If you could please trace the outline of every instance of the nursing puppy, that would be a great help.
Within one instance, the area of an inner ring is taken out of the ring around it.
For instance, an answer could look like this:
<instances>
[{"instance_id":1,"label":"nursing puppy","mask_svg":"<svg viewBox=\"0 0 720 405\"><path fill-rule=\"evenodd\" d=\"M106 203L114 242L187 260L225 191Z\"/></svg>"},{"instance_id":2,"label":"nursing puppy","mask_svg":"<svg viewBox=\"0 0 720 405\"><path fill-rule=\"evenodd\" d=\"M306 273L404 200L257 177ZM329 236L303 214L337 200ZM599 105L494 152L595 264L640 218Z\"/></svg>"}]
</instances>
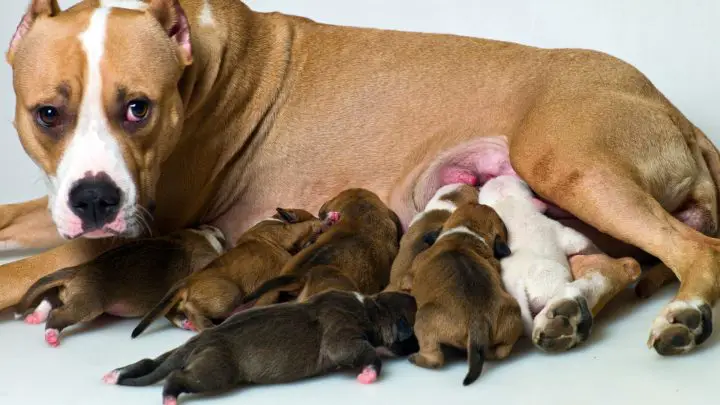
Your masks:
<instances>
[{"instance_id":1,"label":"nursing puppy","mask_svg":"<svg viewBox=\"0 0 720 405\"><path fill-rule=\"evenodd\" d=\"M446 221L459 205L470 202L476 202L478 197L478 190L474 187L464 184L450 184L442 187L436 192L423 211L417 214L410 223L408 231L402 237L398 254L393 263L390 275L390 283L386 291L410 291L412 279L410 272L412 263L416 256L431 246Z\"/></svg>"},{"instance_id":2,"label":"nursing puppy","mask_svg":"<svg viewBox=\"0 0 720 405\"><path fill-rule=\"evenodd\" d=\"M377 195L365 189L353 188L342 192L322 206L320 210L320 218L324 220L330 218L333 224L328 230L318 237L317 241L294 257L285 265L280 276L266 282L246 298L244 303L254 302L256 306L268 305L283 299L281 295L303 301L315 294L332 289L358 291L364 294L377 293L387 286L392 262L397 254L402 228L397 215L384 204Z\"/></svg>"},{"instance_id":3,"label":"nursing puppy","mask_svg":"<svg viewBox=\"0 0 720 405\"><path fill-rule=\"evenodd\" d=\"M536 346L546 351L558 351L570 349L588 338L593 320L586 297L573 281L568 257L595 248L585 236L543 215L543 204L535 198L526 183L514 176L499 176L489 181L480 189L479 202L495 208L509 231L509 246L512 254L501 261L503 282L508 291L516 298L521 308L526 334L531 337Z\"/></svg>"},{"instance_id":4,"label":"nursing puppy","mask_svg":"<svg viewBox=\"0 0 720 405\"><path fill-rule=\"evenodd\" d=\"M409 295L396 292L384 292L370 297L351 292L331 291L313 297L305 303L287 303L240 312L234 315L218 326L204 331L181 346L154 359L145 359L107 374L104 379L107 383L128 386L147 386L165 378L162 396L164 405L175 405L180 394L227 391L243 384L285 383L343 368L357 368L362 370L357 379L362 383L373 383L381 373L381 361L375 349L383 346L401 357L418 349L412 330L416 308L415 300Z\"/></svg>"},{"instance_id":5,"label":"nursing puppy","mask_svg":"<svg viewBox=\"0 0 720 405\"><path fill-rule=\"evenodd\" d=\"M420 352L410 357L412 363L424 368L439 368L445 363L441 345L468 350L469 370L462 385L469 385L480 376L485 359L502 359L509 355L514 344L522 334L523 327L518 303L503 289L500 273L500 264L494 255L501 251L500 257L509 254L506 243L507 234L501 219L491 208L474 202L462 205L450 216L433 246L418 256L411 267L414 277L412 294L416 299L418 308L415 329L420 348Z\"/></svg>"},{"instance_id":6,"label":"nursing puppy","mask_svg":"<svg viewBox=\"0 0 720 405\"><path fill-rule=\"evenodd\" d=\"M240 237L233 248L201 270L176 283L165 296L142 320L132 333L133 338L139 336L156 318L173 312L172 322L178 326L188 329L202 330L221 322L226 318L241 304L244 297L266 281L278 275L283 266L299 251L319 236L323 229L323 222L308 212L303 210L277 208L277 213L270 218L259 222Z\"/></svg>"},{"instance_id":7,"label":"nursing puppy","mask_svg":"<svg viewBox=\"0 0 720 405\"><path fill-rule=\"evenodd\" d=\"M27 315L25 319L27 323L40 323L46 320L45 339L52 347L58 347L62 330L77 323L91 321L104 313L124 317L139 317L151 309L173 284L195 271L204 267L223 252L224 238L219 229L205 225L197 229L190 229L173 233L164 238L141 239L129 242L102 254L88 263L63 269L42 278L31 286L16 308L16 312ZM28 315L29 310L36 307L35 311Z\"/></svg>"}]
</instances>

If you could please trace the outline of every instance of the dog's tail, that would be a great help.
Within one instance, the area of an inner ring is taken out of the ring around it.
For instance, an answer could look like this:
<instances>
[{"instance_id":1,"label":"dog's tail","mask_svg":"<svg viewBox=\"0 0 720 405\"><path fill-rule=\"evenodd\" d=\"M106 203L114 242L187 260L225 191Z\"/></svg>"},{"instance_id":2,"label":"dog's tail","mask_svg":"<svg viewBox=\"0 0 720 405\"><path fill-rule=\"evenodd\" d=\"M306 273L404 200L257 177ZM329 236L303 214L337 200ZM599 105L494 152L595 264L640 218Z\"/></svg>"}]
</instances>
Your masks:
<instances>
[{"instance_id":1,"label":"dog's tail","mask_svg":"<svg viewBox=\"0 0 720 405\"><path fill-rule=\"evenodd\" d=\"M185 362L187 356L190 352L185 345L165 353L153 360L147 359L115 371L118 375L117 381L117 385L126 386L147 386L155 383L166 377L175 370L181 369ZM123 377L124 373L127 377Z\"/></svg>"},{"instance_id":2,"label":"dog's tail","mask_svg":"<svg viewBox=\"0 0 720 405\"><path fill-rule=\"evenodd\" d=\"M15 310L16 313L24 315L29 311L35 308L50 290L64 286L69 280L73 278L77 271L77 267L69 267L57 271L41 278L32 285L21 299Z\"/></svg>"},{"instance_id":3,"label":"dog's tail","mask_svg":"<svg viewBox=\"0 0 720 405\"><path fill-rule=\"evenodd\" d=\"M304 286L307 276L306 274L301 276L293 274L289 274L276 277L267 281L243 299L243 304L247 304L256 301L265 295L271 293L298 291Z\"/></svg>"},{"instance_id":4,"label":"dog's tail","mask_svg":"<svg viewBox=\"0 0 720 405\"><path fill-rule=\"evenodd\" d=\"M489 334L490 330L487 324L484 320L479 319L470 321L468 336L468 344L467 348L468 358L469 370L463 381L463 386L467 386L477 380L481 374L484 364L486 356L486 350L489 343Z\"/></svg>"},{"instance_id":5,"label":"dog's tail","mask_svg":"<svg viewBox=\"0 0 720 405\"><path fill-rule=\"evenodd\" d=\"M155 307L149 311L131 333L131 338L135 338L141 334L144 330L158 318L165 315L182 300L185 293L187 284L185 279L174 285Z\"/></svg>"}]
</instances>

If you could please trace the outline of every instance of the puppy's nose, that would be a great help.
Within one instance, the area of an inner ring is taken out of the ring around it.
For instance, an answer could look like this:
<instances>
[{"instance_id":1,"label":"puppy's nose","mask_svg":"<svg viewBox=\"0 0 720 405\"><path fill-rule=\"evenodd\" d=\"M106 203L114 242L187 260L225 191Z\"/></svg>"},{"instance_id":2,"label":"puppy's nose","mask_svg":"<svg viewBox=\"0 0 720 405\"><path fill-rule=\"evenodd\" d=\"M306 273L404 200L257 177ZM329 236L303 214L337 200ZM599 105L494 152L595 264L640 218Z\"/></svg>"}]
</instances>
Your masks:
<instances>
[{"instance_id":1,"label":"puppy's nose","mask_svg":"<svg viewBox=\"0 0 720 405\"><path fill-rule=\"evenodd\" d=\"M71 188L69 195L69 204L71 211L79 217L82 221L83 229L87 231L101 228L108 223L114 220L119 210L122 197L122 192L112 180L106 175L93 178L86 178L79 181Z\"/></svg>"}]
</instances>

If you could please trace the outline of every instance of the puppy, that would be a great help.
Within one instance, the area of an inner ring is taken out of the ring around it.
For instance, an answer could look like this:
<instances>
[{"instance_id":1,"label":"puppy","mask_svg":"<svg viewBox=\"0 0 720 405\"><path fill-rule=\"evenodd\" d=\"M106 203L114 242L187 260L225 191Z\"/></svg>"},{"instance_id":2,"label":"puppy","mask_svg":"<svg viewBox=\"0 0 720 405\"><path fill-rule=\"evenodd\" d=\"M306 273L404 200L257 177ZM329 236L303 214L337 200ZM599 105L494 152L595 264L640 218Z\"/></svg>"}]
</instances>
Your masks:
<instances>
[{"instance_id":1,"label":"puppy","mask_svg":"<svg viewBox=\"0 0 720 405\"><path fill-rule=\"evenodd\" d=\"M244 233L238 240L236 246L201 270L175 284L165 296L142 320L132 333L134 339L159 317L171 313L171 321L178 326L187 329L203 330L225 319L241 304L244 297L266 281L278 275L283 266L299 251L318 237L325 225L308 211L277 208L277 213L269 219L261 221Z\"/></svg>"},{"instance_id":2,"label":"puppy","mask_svg":"<svg viewBox=\"0 0 720 405\"><path fill-rule=\"evenodd\" d=\"M441 345L468 350L469 371L463 382L466 387L480 376L485 359L502 359L509 355L513 346L522 334L523 326L519 307L516 301L503 289L499 264L494 252L504 252L503 256L510 253L507 248L507 234L500 218L491 208L474 202L459 206L446 222L434 245L419 255L413 263L412 270L414 277L412 294L416 299L418 308L415 326L415 331L421 350L409 358L417 366L428 368L439 368L445 363Z\"/></svg>"},{"instance_id":3,"label":"puppy","mask_svg":"<svg viewBox=\"0 0 720 405\"><path fill-rule=\"evenodd\" d=\"M480 189L479 202L494 208L509 230L509 245L512 255L501 260L503 282L508 291L516 298L520 305L525 325L525 333L532 338L534 345L546 351L557 351L566 350L586 340L592 326L593 319L583 290L572 284L572 276L568 256L596 249L584 235L549 218L543 214L544 204L535 198L526 183L514 176L500 176L490 180Z\"/></svg>"},{"instance_id":4,"label":"puppy","mask_svg":"<svg viewBox=\"0 0 720 405\"><path fill-rule=\"evenodd\" d=\"M402 228L398 216L384 204L376 194L364 189L355 188L343 191L321 207L319 216L324 220L331 218L332 226L318 238L315 243L302 251L288 262L281 272L281 276L268 281L245 299L246 304L253 302L255 306L267 305L292 298L303 301L315 294L332 289L358 291L364 294L377 293L387 286L392 261L397 255Z\"/></svg>"},{"instance_id":5,"label":"puppy","mask_svg":"<svg viewBox=\"0 0 720 405\"><path fill-rule=\"evenodd\" d=\"M390 282L387 291L411 291L412 276L409 272L412 263L417 255L431 246L437 237L445 222L459 205L470 202L476 202L478 198L478 190L474 187L463 184L450 184L440 188L425 207L424 211L417 214L410 223L408 231L404 234L401 240L398 254L391 267Z\"/></svg>"},{"instance_id":6,"label":"puppy","mask_svg":"<svg viewBox=\"0 0 720 405\"><path fill-rule=\"evenodd\" d=\"M224 238L219 229L207 225L199 228L180 231L161 238L142 239L128 242L104 253L88 263L60 270L40 279L31 286L16 308L17 312L27 314L30 308L38 307L32 314L26 317L27 323L42 323L46 318L45 339L53 348L59 345L61 331L74 324L91 321L104 313L124 317L138 317L149 311L174 283L196 270L205 266L223 252Z\"/></svg>"},{"instance_id":7,"label":"puppy","mask_svg":"<svg viewBox=\"0 0 720 405\"><path fill-rule=\"evenodd\" d=\"M315 296L304 303L287 303L247 310L234 315L218 326L204 331L181 346L154 359L146 359L111 372L103 378L107 383L128 386L148 386L164 378L163 405L176 405L179 394L227 391L243 384L285 383L343 368L358 368L362 370L357 379L362 383L373 383L381 373L381 361L375 349L384 346L396 355L403 356L418 350L412 330L416 308L415 300L409 295L396 292L384 292L371 297L352 292L330 291Z\"/></svg>"}]
</instances>

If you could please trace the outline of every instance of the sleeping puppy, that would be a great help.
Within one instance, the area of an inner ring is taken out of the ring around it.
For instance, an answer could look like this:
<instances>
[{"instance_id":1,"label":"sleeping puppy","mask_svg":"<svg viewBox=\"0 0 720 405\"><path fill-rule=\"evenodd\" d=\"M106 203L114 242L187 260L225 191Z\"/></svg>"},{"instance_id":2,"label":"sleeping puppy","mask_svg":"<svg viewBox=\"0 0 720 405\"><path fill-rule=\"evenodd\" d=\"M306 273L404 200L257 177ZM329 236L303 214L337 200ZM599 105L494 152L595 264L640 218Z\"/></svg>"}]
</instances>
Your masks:
<instances>
[{"instance_id":1,"label":"sleeping puppy","mask_svg":"<svg viewBox=\"0 0 720 405\"><path fill-rule=\"evenodd\" d=\"M180 231L161 238L142 239L131 241L100 255L92 261L73 267L65 268L40 279L31 286L16 308L16 312L27 314L31 308L38 308L25 319L29 323L41 323L47 318L45 330L45 340L53 347L59 346L60 331L74 324L91 321L104 313L124 317L139 317L151 309L173 284L196 270L205 266L223 252L224 238L219 229L207 225L200 228Z\"/></svg>"},{"instance_id":2,"label":"sleeping puppy","mask_svg":"<svg viewBox=\"0 0 720 405\"><path fill-rule=\"evenodd\" d=\"M324 226L320 220L305 210L277 208L277 213L272 217L258 223L243 234L238 240L236 246L201 270L175 284L165 296L142 320L132 333L133 338L139 335L156 319L170 312L173 323L186 329L204 330L225 319L241 304L244 297L266 281L278 275L283 266L299 251L318 237Z\"/></svg>"},{"instance_id":3,"label":"sleeping puppy","mask_svg":"<svg viewBox=\"0 0 720 405\"><path fill-rule=\"evenodd\" d=\"M589 239L575 230L549 218L543 214L544 204L535 198L526 183L514 176L500 176L488 181L480 190L478 202L494 207L507 227L510 235L509 244L512 254L501 261L503 282L508 291L517 299L522 311L526 334L531 337L536 346L546 351L560 351L570 349L588 338L593 320L584 291L573 283L568 257L579 253L597 250Z\"/></svg>"},{"instance_id":4,"label":"sleeping puppy","mask_svg":"<svg viewBox=\"0 0 720 405\"><path fill-rule=\"evenodd\" d=\"M446 221L459 205L470 202L477 202L478 192L476 188L465 184L450 184L440 188L428 203L423 211L417 214L410 223L408 231L402 237L398 254L394 261L391 269L389 285L385 291L411 291L412 276L409 272L412 263L416 256L431 246Z\"/></svg>"},{"instance_id":5,"label":"sleeping puppy","mask_svg":"<svg viewBox=\"0 0 720 405\"><path fill-rule=\"evenodd\" d=\"M269 305L282 300L295 299L302 301L317 293L331 289L358 291L364 294L372 294L381 291L388 283L391 264L397 253L402 229L398 216L384 204L376 194L364 189L355 188L343 191L334 198L323 205L320 210L320 218L327 220L331 218L332 226L318 238L316 242L292 258L284 267L279 277L269 280L246 298L244 304L254 302L255 306Z\"/></svg>"},{"instance_id":6,"label":"sleeping puppy","mask_svg":"<svg viewBox=\"0 0 720 405\"><path fill-rule=\"evenodd\" d=\"M414 277L412 295L416 298L418 309L414 328L421 350L409 358L412 363L424 368L440 368L444 363L442 345L468 350L469 370L462 385L469 385L480 376L485 359L503 359L509 355L513 346L522 334L523 326L518 304L503 288L500 272L500 264L494 255L504 256L510 253L506 246L507 234L500 218L491 208L474 202L459 206L446 222L434 245L419 255L411 266Z\"/></svg>"},{"instance_id":7,"label":"sleeping puppy","mask_svg":"<svg viewBox=\"0 0 720 405\"><path fill-rule=\"evenodd\" d=\"M344 368L359 368L361 372L357 378L361 383L373 383L381 373L381 361L375 348L385 347L400 357L418 350L412 330L416 308L415 300L409 295L396 292L386 292L371 296L363 296L356 292L330 291L315 296L304 303L287 303L252 309L235 314L220 325L204 331L181 346L154 359L146 359L111 372L104 377L106 383L128 386L147 386L166 378L162 393L164 405L176 405L179 394L227 391L244 384L265 384L290 382Z\"/></svg>"}]
</instances>

